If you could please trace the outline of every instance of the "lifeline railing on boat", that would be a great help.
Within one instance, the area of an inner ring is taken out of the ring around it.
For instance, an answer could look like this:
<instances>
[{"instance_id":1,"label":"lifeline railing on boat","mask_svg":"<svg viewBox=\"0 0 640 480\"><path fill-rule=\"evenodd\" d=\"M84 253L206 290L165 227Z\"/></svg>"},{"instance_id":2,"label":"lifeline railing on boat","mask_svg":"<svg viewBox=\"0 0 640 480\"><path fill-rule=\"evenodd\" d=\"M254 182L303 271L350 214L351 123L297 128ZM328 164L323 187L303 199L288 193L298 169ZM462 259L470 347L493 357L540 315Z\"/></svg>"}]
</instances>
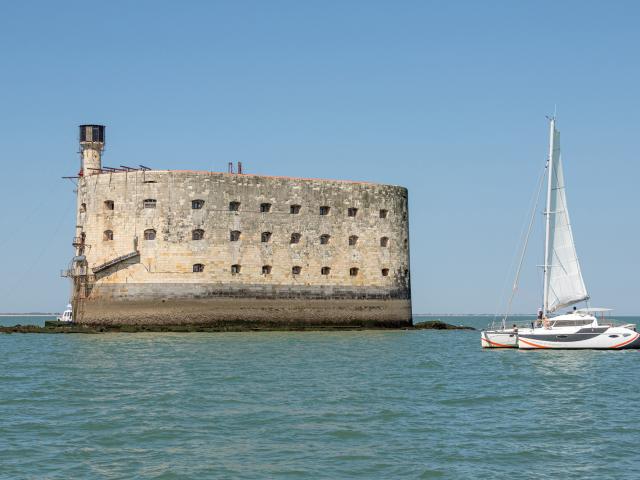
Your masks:
<instances>
[{"instance_id":1,"label":"lifeline railing on boat","mask_svg":"<svg viewBox=\"0 0 640 480\"><path fill-rule=\"evenodd\" d=\"M540 327L543 325L542 320L535 319L528 321L523 320L515 321L510 321L503 324L502 320L494 320L489 324L487 326L485 330L497 330L517 328L530 328L533 326ZM615 321L611 319L608 319L604 322L599 321L598 325L602 327L606 326L609 327L625 327L636 331L638 326L634 323L632 323L621 321ZM568 320L563 320L561 325L555 325L554 319L549 319L549 327L558 326L582 326L587 327L591 324L581 324L579 320L575 320L575 324L570 324Z\"/></svg>"},{"instance_id":2,"label":"lifeline railing on boat","mask_svg":"<svg viewBox=\"0 0 640 480\"><path fill-rule=\"evenodd\" d=\"M511 329L515 326L517 328L531 328L532 324L536 320L521 320L504 322L504 325L502 320L494 320L487 326L486 330L494 330Z\"/></svg>"}]
</instances>

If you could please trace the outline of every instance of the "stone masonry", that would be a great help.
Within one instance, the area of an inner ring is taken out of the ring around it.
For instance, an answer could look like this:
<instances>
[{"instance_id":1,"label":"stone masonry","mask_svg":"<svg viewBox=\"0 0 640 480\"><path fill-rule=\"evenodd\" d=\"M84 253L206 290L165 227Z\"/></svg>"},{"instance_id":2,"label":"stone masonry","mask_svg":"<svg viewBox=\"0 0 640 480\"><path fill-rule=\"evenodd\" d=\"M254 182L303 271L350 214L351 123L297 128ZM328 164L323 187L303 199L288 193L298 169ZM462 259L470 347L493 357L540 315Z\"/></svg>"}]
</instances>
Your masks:
<instances>
[{"instance_id":1,"label":"stone masonry","mask_svg":"<svg viewBox=\"0 0 640 480\"><path fill-rule=\"evenodd\" d=\"M411 325L407 189L403 187L343 181L186 171L154 171L106 172L79 177L76 238L81 238L86 277L74 290L75 320L87 324L193 324L291 327L320 326L364 326L395 327Z\"/></svg>"}]
</instances>

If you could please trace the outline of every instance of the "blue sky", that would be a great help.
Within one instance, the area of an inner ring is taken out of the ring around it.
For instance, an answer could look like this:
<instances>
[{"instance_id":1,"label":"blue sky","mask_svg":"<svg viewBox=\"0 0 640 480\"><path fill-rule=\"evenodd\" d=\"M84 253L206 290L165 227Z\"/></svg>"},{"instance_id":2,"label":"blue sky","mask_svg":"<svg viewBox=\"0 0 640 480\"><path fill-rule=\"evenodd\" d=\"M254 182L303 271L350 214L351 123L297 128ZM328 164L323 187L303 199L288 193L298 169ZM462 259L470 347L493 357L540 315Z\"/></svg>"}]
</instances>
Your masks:
<instances>
[{"instance_id":1,"label":"blue sky","mask_svg":"<svg viewBox=\"0 0 640 480\"><path fill-rule=\"evenodd\" d=\"M228 161L242 161L249 173L366 180L409 187L414 308L416 312L494 312L498 307L537 178L547 153L546 117L557 103L572 220L583 271L594 305L615 307L618 313L639 313L638 193L640 125L639 6L637 2L556 1L502 2L387 1L67 2L3 2L0 8L0 261L0 311L57 310L65 305L69 285L58 275L73 254L74 186L60 177L78 172L77 125L85 122L107 124L106 165L143 164L158 168L224 170ZM539 304L540 231L534 237L515 311L535 312Z\"/></svg>"}]
</instances>

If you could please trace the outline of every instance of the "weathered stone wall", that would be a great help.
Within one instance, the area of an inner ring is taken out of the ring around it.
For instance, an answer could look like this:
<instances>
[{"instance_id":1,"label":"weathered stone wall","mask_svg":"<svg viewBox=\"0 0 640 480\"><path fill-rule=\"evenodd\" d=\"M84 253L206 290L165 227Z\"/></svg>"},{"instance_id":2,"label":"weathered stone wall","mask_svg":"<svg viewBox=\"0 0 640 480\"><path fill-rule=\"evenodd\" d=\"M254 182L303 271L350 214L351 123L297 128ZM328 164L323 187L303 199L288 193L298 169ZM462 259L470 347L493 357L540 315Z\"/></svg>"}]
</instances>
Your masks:
<instances>
[{"instance_id":1,"label":"weathered stone wall","mask_svg":"<svg viewBox=\"0 0 640 480\"><path fill-rule=\"evenodd\" d=\"M78 235L84 233L85 255L90 269L138 249L140 255L96 273L87 290L77 294L76 320L87 323L176 323L255 320L260 317L266 322L341 323L353 321L397 324L411 322L408 229L407 190L401 187L351 182L181 171L140 171L98 174L81 178L78 187ZM202 239L192 240L192 232L197 229L205 232ZM145 240L145 230L156 230L155 240ZM192 200L204 200L202 208L192 209ZM240 202L239 211L230 211L229 202ZM241 231L239 241L231 241L231 231ZM290 243L293 233L300 233L300 243ZM205 265L202 272L193 272L194 263ZM320 215L320 206L330 206L328 215ZM155 200L155 208L145 208L145 200ZM263 203L271 204L270 212L260 212ZM271 232L268 243L262 241L262 232ZM329 244L321 244L321 235L330 235ZM299 213L291 213L290 205L300 205ZM329 275L321 275L322 266L331 268ZM240 265L240 273L232 273L231 265ZM349 245L349 236L358 236L355 245ZM302 267L299 275L291 273L294 266ZM389 238L387 246L381 246L381 237ZM354 217L347 214L350 208L358 209ZM104 231L112 231L113 239L106 238ZM263 266L271 266L270 273L263 273ZM381 218L380 210L388 211L386 218ZM358 268L356 276L349 273L352 268Z\"/></svg>"}]
</instances>

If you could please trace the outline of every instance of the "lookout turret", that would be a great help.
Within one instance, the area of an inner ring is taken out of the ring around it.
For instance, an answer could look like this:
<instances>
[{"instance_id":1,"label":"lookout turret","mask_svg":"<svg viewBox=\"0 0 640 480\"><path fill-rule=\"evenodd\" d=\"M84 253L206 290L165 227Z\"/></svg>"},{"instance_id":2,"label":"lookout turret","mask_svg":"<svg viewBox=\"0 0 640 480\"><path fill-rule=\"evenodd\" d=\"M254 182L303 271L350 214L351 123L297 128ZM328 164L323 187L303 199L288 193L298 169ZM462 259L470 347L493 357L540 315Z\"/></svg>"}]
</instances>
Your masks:
<instances>
[{"instance_id":1,"label":"lookout turret","mask_svg":"<svg viewBox=\"0 0 640 480\"><path fill-rule=\"evenodd\" d=\"M105 125L79 125L79 139L81 155L81 171L82 175L91 175L100 173L101 169L101 155L104 148L105 140Z\"/></svg>"}]
</instances>

